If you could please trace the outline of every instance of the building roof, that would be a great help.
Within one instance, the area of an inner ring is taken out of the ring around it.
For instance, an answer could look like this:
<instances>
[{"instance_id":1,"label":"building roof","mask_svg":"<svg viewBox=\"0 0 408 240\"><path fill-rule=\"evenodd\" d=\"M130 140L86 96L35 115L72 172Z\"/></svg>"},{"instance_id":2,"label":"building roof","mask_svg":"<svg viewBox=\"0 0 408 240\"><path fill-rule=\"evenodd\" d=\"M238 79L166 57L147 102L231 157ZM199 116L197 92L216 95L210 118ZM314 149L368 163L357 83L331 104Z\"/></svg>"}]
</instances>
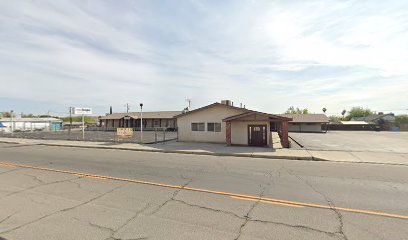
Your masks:
<instances>
[{"instance_id":1,"label":"building roof","mask_svg":"<svg viewBox=\"0 0 408 240\"><path fill-rule=\"evenodd\" d=\"M249 112L252 111L244 108L242 108L233 106L220 103L216 102L215 103L199 108L192 110L187 112L181 113L180 114L175 116L176 118L183 117L192 113L193 113L206 109L216 106L222 106L230 108L237 109L241 110L245 112Z\"/></svg>"},{"instance_id":2,"label":"building roof","mask_svg":"<svg viewBox=\"0 0 408 240\"><path fill-rule=\"evenodd\" d=\"M62 120L57 118L13 118L13 122L62 122ZM0 118L0 121L3 122L11 122L11 118Z\"/></svg>"},{"instance_id":3,"label":"building roof","mask_svg":"<svg viewBox=\"0 0 408 240\"><path fill-rule=\"evenodd\" d=\"M279 116L287 117L292 119L291 123L327 123L329 122L329 118L324 114L279 114Z\"/></svg>"},{"instance_id":4,"label":"building roof","mask_svg":"<svg viewBox=\"0 0 408 240\"><path fill-rule=\"evenodd\" d=\"M159 111L157 112L143 112L143 118L150 119L171 119L175 117L177 115L181 113L181 111ZM140 112L131 112L127 113L115 113L100 117L101 120L105 120L120 119L126 116L130 116L131 118L138 119L140 118Z\"/></svg>"},{"instance_id":5,"label":"building roof","mask_svg":"<svg viewBox=\"0 0 408 240\"><path fill-rule=\"evenodd\" d=\"M364 121L341 121L341 124L346 125L367 125L370 124Z\"/></svg>"},{"instance_id":6,"label":"building roof","mask_svg":"<svg viewBox=\"0 0 408 240\"><path fill-rule=\"evenodd\" d=\"M276 115L260 112L249 110L251 111L239 114L223 119L223 121L229 121L237 119L244 117L250 116L255 114L260 115L262 115L271 118L286 121L290 121L293 119L287 117Z\"/></svg>"},{"instance_id":7,"label":"building roof","mask_svg":"<svg viewBox=\"0 0 408 240\"><path fill-rule=\"evenodd\" d=\"M292 118L288 118L284 116L270 114L262 112L260 112L244 108L228 105L221 103L215 102L215 103L199 108L183 113L180 114L176 116L177 118L186 116L187 115L216 106L222 106L228 108L237 109L242 111L244 112L224 119L222 120L224 121L228 121L239 118L244 117L248 115L255 114L267 115L268 117L277 119L282 120L289 120Z\"/></svg>"},{"instance_id":8,"label":"building roof","mask_svg":"<svg viewBox=\"0 0 408 240\"><path fill-rule=\"evenodd\" d=\"M351 119L353 120L360 121L364 121L371 122L381 119L391 117L391 118L395 118L394 114L393 113L390 113L386 114L376 114L368 116L362 117L358 117Z\"/></svg>"}]
</instances>

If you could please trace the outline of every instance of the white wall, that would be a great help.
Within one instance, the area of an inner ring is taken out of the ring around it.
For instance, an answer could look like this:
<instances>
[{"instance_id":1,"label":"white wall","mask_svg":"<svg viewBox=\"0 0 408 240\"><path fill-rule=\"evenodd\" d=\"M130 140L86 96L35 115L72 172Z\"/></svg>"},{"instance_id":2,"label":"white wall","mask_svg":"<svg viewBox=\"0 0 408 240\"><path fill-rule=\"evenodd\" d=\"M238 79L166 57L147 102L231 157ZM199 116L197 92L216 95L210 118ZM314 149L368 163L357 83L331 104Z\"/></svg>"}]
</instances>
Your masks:
<instances>
[{"instance_id":1,"label":"white wall","mask_svg":"<svg viewBox=\"0 0 408 240\"><path fill-rule=\"evenodd\" d=\"M226 123L222 121L224 119L228 117L243 113L248 111L245 109L232 108L225 106L217 105L212 107L205 109L177 118L178 134L178 140L181 141L204 142L226 143ZM221 132L207 132L207 122L216 122L221 123ZM191 131L191 123L199 123L204 122L206 131L201 132L197 131Z\"/></svg>"},{"instance_id":2,"label":"white wall","mask_svg":"<svg viewBox=\"0 0 408 240\"><path fill-rule=\"evenodd\" d=\"M41 130L49 130L50 128L50 122L31 122L21 121L15 120L17 121L13 121L13 127L14 131L22 131ZM2 122L5 127L4 131L7 132L11 132L11 122L7 121L9 122L2 121Z\"/></svg>"},{"instance_id":3,"label":"white wall","mask_svg":"<svg viewBox=\"0 0 408 240\"><path fill-rule=\"evenodd\" d=\"M267 145L271 146L271 139L270 126L269 122L265 121L266 122L242 122L236 121L238 122L232 122L231 127L231 144L234 145L248 145L248 125L266 125L267 127Z\"/></svg>"}]
</instances>

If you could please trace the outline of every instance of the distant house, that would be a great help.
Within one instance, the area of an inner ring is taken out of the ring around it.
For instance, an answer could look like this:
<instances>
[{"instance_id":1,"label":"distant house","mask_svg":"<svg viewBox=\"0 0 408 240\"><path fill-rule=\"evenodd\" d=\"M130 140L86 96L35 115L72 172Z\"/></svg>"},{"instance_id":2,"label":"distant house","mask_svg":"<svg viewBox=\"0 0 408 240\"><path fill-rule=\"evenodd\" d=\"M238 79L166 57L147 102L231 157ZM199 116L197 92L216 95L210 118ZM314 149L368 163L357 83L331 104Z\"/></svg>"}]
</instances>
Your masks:
<instances>
[{"instance_id":1,"label":"distant house","mask_svg":"<svg viewBox=\"0 0 408 240\"><path fill-rule=\"evenodd\" d=\"M100 117L99 119L100 125L106 129L113 129L126 127L127 128L140 128L141 124L141 112L130 112L128 113L115 113ZM160 111L156 112L142 112L143 122L143 128L148 130L155 128L168 128L173 129L177 128L177 124L175 116L182 113L180 111Z\"/></svg>"},{"instance_id":2,"label":"distant house","mask_svg":"<svg viewBox=\"0 0 408 240\"><path fill-rule=\"evenodd\" d=\"M329 123L329 121L328 117L324 114L281 114L281 116L282 116L294 119L293 120L289 122L289 132L323 132L327 131L325 126Z\"/></svg>"},{"instance_id":3,"label":"distant house","mask_svg":"<svg viewBox=\"0 0 408 240\"><path fill-rule=\"evenodd\" d=\"M395 115L392 113L385 114L379 113L381 114L376 114L368 116L362 117L353 118L350 120L359 121L363 121L368 123L371 124L379 126L381 130L389 130L393 127L395 126Z\"/></svg>"},{"instance_id":4,"label":"distant house","mask_svg":"<svg viewBox=\"0 0 408 240\"><path fill-rule=\"evenodd\" d=\"M225 100L220 103L215 103L190 111L177 115L178 137L178 141L201 142L224 143L228 145L265 146L272 146L272 138L271 125L273 124L279 132L282 147L289 147L288 134L288 122L291 118L255 111L240 107L234 107L231 101Z\"/></svg>"},{"instance_id":5,"label":"distant house","mask_svg":"<svg viewBox=\"0 0 408 240\"><path fill-rule=\"evenodd\" d=\"M0 118L0 122L2 123L5 128L4 132L19 131L25 131L46 130L50 130L52 131L57 130L61 130L62 128L62 120L55 118L12 118L14 119L8 118Z\"/></svg>"}]
</instances>

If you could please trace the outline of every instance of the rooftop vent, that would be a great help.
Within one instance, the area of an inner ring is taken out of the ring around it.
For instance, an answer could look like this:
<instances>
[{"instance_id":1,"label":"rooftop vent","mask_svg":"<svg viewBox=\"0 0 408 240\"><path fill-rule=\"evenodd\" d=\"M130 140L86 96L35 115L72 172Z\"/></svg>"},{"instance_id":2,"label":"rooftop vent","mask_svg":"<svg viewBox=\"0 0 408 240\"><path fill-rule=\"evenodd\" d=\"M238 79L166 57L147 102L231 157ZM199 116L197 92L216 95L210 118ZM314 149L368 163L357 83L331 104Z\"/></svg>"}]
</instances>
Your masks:
<instances>
[{"instance_id":1,"label":"rooftop vent","mask_svg":"<svg viewBox=\"0 0 408 240\"><path fill-rule=\"evenodd\" d=\"M230 100L221 100L221 104L223 104L229 106L233 106L233 102Z\"/></svg>"}]
</instances>

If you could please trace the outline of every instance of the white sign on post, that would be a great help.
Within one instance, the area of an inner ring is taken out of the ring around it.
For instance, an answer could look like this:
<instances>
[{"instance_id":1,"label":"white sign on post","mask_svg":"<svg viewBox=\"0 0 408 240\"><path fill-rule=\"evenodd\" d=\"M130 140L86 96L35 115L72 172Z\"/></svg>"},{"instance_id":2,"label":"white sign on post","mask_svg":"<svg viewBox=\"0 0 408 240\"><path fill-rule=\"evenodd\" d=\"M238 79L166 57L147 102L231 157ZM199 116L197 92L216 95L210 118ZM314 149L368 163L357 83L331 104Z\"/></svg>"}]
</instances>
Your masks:
<instances>
[{"instance_id":1,"label":"white sign on post","mask_svg":"<svg viewBox=\"0 0 408 240\"><path fill-rule=\"evenodd\" d=\"M82 115L82 139L84 142L85 138L85 131L84 133L85 128L85 124L84 115L92 115L92 110L91 108L75 107L73 109L73 114L76 115Z\"/></svg>"},{"instance_id":2,"label":"white sign on post","mask_svg":"<svg viewBox=\"0 0 408 240\"><path fill-rule=\"evenodd\" d=\"M73 114L78 115L92 115L92 108L87 108L75 107L73 113Z\"/></svg>"}]
</instances>

